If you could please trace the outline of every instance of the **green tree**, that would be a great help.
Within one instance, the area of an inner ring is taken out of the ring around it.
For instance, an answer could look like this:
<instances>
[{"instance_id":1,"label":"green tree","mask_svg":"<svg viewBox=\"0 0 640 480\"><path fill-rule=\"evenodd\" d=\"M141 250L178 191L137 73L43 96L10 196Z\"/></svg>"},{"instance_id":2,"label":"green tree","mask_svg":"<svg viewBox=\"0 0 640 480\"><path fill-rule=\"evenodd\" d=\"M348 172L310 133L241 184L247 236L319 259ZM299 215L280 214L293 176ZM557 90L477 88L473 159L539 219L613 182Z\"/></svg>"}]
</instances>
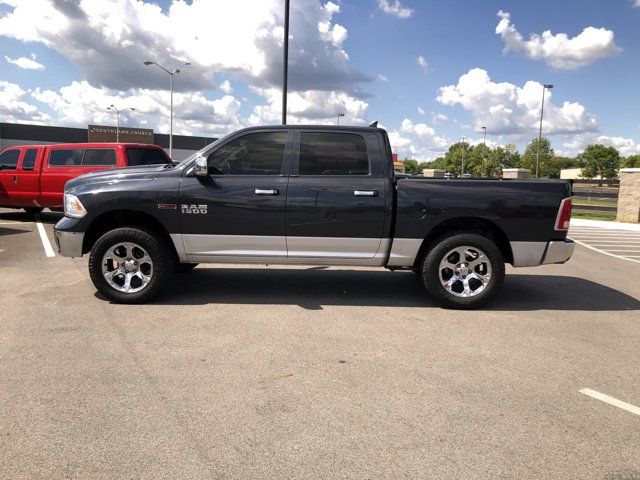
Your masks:
<instances>
[{"instance_id":1,"label":"green tree","mask_svg":"<svg viewBox=\"0 0 640 480\"><path fill-rule=\"evenodd\" d=\"M626 168L640 168L640 155L634 155L627 157L623 162L623 167Z\"/></svg>"},{"instance_id":2,"label":"green tree","mask_svg":"<svg viewBox=\"0 0 640 480\"><path fill-rule=\"evenodd\" d=\"M422 173L422 170L421 170L417 161L412 159L406 159L401 162L404 164L405 168L405 173L410 174L417 174Z\"/></svg>"},{"instance_id":3,"label":"green tree","mask_svg":"<svg viewBox=\"0 0 640 480\"><path fill-rule=\"evenodd\" d=\"M468 142L457 142L450 146L444 157L444 171L455 174L456 176L460 176L462 172L462 162L464 157L465 165L465 173L468 171L466 167L471 153L473 149Z\"/></svg>"},{"instance_id":4,"label":"green tree","mask_svg":"<svg viewBox=\"0 0 640 480\"><path fill-rule=\"evenodd\" d=\"M539 155L539 177L548 177L552 159L555 155L548 138L543 138L540 140L536 138L530 142L521 158L518 166L521 168L525 168L531 171L532 175L536 175L536 167L538 155Z\"/></svg>"},{"instance_id":5,"label":"green tree","mask_svg":"<svg viewBox=\"0 0 640 480\"><path fill-rule=\"evenodd\" d=\"M599 144L588 145L584 152L580 153L577 158L582 163L582 176L585 178L598 178L613 179L618 178L618 170L621 162L621 158L617 149L613 147L609 147Z\"/></svg>"},{"instance_id":6,"label":"green tree","mask_svg":"<svg viewBox=\"0 0 640 480\"><path fill-rule=\"evenodd\" d=\"M444 157L437 157L436 159L430 162L426 162L426 167L423 168L435 169L439 169L446 170L445 159Z\"/></svg>"},{"instance_id":7,"label":"green tree","mask_svg":"<svg viewBox=\"0 0 640 480\"><path fill-rule=\"evenodd\" d=\"M512 168L518 166L520 159L520 154L515 145L509 143L508 145L496 147L490 150L487 160L484 167L484 174L487 176L501 176L503 168Z\"/></svg>"},{"instance_id":8,"label":"green tree","mask_svg":"<svg viewBox=\"0 0 640 480\"><path fill-rule=\"evenodd\" d=\"M544 175L550 178L560 178L561 169L576 168L580 166L580 161L575 158L564 157L558 156L554 156L549 160L545 166L545 170Z\"/></svg>"}]
</instances>

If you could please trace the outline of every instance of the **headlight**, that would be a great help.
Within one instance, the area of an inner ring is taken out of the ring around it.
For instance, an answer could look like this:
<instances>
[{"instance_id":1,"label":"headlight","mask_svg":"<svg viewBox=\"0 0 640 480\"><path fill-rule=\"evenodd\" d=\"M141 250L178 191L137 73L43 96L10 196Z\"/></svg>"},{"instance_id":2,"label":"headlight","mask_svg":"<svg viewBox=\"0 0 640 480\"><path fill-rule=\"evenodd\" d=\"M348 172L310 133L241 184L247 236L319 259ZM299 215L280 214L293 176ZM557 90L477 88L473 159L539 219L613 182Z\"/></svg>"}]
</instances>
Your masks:
<instances>
[{"instance_id":1,"label":"headlight","mask_svg":"<svg viewBox=\"0 0 640 480\"><path fill-rule=\"evenodd\" d=\"M81 218L85 216L87 212L84 207L80 201L76 196L71 194L65 193L64 196L64 212L66 216L74 218Z\"/></svg>"}]
</instances>

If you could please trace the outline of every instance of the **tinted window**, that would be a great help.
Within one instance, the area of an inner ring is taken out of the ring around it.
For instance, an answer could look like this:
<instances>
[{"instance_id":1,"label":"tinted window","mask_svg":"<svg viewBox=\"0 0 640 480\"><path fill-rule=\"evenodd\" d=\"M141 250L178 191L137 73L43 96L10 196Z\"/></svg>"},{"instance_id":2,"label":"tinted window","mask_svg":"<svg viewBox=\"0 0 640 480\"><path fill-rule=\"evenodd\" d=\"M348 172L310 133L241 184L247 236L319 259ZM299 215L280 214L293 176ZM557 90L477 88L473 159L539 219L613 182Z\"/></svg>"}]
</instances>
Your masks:
<instances>
[{"instance_id":1,"label":"tinted window","mask_svg":"<svg viewBox=\"0 0 640 480\"><path fill-rule=\"evenodd\" d=\"M37 154L37 150L33 149L27 149L22 161L22 170L34 170Z\"/></svg>"},{"instance_id":2,"label":"tinted window","mask_svg":"<svg viewBox=\"0 0 640 480\"><path fill-rule=\"evenodd\" d=\"M51 151L49 157L49 166L69 166L80 165L82 161L83 153L83 149L57 149Z\"/></svg>"},{"instance_id":3,"label":"tinted window","mask_svg":"<svg viewBox=\"0 0 640 480\"><path fill-rule=\"evenodd\" d=\"M146 165L165 164L169 163L169 161L162 151L153 149L139 148L127 148L128 165L131 166Z\"/></svg>"},{"instance_id":4,"label":"tinted window","mask_svg":"<svg viewBox=\"0 0 640 480\"><path fill-rule=\"evenodd\" d=\"M20 150L9 150L0 154L0 165L6 169L16 169L18 160L20 154Z\"/></svg>"},{"instance_id":5,"label":"tinted window","mask_svg":"<svg viewBox=\"0 0 640 480\"><path fill-rule=\"evenodd\" d=\"M234 140L212 153L208 158L208 165L211 174L238 175L280 175L287 138L287 132L265 132L248 134Z\"/></svg>"},{"instance_id":6,"label":"tinted window","mask_svg":"<svg viewBox=\"0 0 640 480\"><path fill-rule=\"evenodd\" d=\"M302 133L301 138L299 175L369 175L369 162L364 138L359 135L342 133Z\"/></svg>"},{"instance_id":7,"label":"tinted window","mask_svg":"<svg viewBox=\"0 0 640 480\"><path fill-rule=\"evenodd\" d=\"M87 166L111 166L116 165L116 155L115 150L111 149L86 149L84 155L82 165Z\"/></svg>"}]
</instances>

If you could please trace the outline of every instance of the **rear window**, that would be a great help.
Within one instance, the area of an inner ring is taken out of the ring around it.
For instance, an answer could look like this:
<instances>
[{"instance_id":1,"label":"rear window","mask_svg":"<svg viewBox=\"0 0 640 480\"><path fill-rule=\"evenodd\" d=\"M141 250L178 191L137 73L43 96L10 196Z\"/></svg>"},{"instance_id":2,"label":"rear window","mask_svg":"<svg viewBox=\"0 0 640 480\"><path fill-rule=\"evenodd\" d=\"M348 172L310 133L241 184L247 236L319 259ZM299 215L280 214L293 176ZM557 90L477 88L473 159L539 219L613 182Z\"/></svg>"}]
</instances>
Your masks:
<instances>
[{"instance_id":1,"label":"rear window","mask_svg":"<svg viewBox=\"0 0 640 480\"><path fill-rule=\"evenodd\" d=\"M369 160L365 142L363 137L356 134L316 132L312 133L301 133L299 175L369 175Z\"/></svg>"},{"instance_id":2,"label":"rear window","mask_svg":"<svg viewBox=\"0 0 640 480\"><path fill-rule=\"evenodd\" d=\"M0 154L0 166L6 169L16 169L18 160L20 154L20 150L9 150Z\"/></svg>"},{"instance_id":3,"label":"rear window","mask_svg":"<svg viewBox=\"0 0 640 480\"><path fill-rule=\"evenodd\" d=\"M27 149L22 161L22 170L32 170L34 169L37 156L37 149Z\"/></svg>"},{"instance_id":4,"label":"rear window","mask_svg":"<svg viewBox=\"0 0 640 480\"><path fill-rule=\"evenodd\" d=\"M169 163L169 161L162 151L156 149L140 148L127 148L128 165L131 166L148 165L165 164Z\"/></svg>"},{"instance_id":5,"label":"rear window","mask_svg":"<svg viewBox=\"0 0 640 480\"><path fill-rule=\"evenodd\" d=\"M111 149L86 149L84 155L82 163L83 166L112 166L116 165L116 155L115 150Z\"/></svg>"},{"instance_id":6,"label":"rear window","mask_svg":"<svg viewBox=\"0 0 640 480\"><path fill-rule=\"evenodd\" d=\"M55 149L50 152L49 159L49 166L77 166L81 165L82 161L83 153L83 149Z\"/></svg>"}]
</instances>

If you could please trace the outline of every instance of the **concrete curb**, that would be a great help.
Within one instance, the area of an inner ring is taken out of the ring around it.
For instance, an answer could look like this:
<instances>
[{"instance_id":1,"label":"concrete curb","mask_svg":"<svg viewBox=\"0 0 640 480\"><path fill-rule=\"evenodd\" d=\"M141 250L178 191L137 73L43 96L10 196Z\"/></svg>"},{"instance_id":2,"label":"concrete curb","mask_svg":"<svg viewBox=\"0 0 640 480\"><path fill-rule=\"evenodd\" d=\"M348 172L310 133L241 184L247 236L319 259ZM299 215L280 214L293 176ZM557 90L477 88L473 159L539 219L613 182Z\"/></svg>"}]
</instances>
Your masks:
<instances>
[{"instance_id":1,"label":"concrete curb","mask_svg":"<svg viewBox=\"0 0 640 480\"><path fill-rule=\"evenodd\" d=\"M570 222L570 227L590 227L612 229L633 231L640 232L640 224L626 223L622 222L606 221L583 219L577 218L572 218Z\"/></svg>"}]
</instances>

